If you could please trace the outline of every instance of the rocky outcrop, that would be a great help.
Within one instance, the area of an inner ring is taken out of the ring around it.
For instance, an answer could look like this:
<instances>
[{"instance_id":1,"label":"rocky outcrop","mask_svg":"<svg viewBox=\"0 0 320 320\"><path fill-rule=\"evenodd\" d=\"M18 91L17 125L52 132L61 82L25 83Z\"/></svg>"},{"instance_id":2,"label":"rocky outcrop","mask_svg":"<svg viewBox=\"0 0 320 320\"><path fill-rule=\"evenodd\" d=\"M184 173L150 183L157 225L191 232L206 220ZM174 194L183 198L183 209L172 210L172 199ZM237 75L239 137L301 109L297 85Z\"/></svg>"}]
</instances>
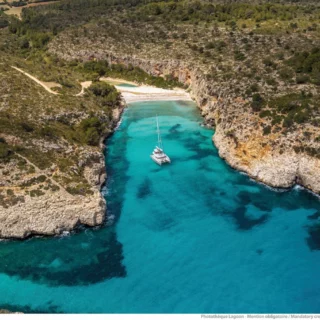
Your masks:
<instances>
[{"instance_id":1,"label":"rocky outcrop","mask_svg":"<svg viewBox=\"0 0 320 320\"><path fill-rule=\"evenodd\" d=\"M201 111L207 124L215 127L215 133L213 140L219 151L220 156L236 169L247 173L253 178L274 187L288 188L298 183L315 192L320 194L320 159L303 152L296 152L294 148L298 141L304 141L306 147L314 147L311 142L303 140L303 133L301 128L295 132L283 134L279 133L266 136L263 135L263 130L267 125L266 121L253 114L252 110L245 105L249 102L230 94L227 89L212 80L207 79L203 70L184 62L170 59L161 61L143 58L133 55L124 56L120 53L112 52L100 49L94 52L85 49L76 51L61 50L57 52L52 45L50 51L67 60L75 59L86 60L93 58L107 60L110 64L117 63L136 66L153 75L159 76L172 75L188 86L191 94Z\"/></svg>"},{"instance_id":2,"label":"rocky outcrop","mask_svg":"<svg viewBox=\"0 0 320 320\"><path fill-rule=\"evenodd\" d=\"M0 314L24 314L21 312L15 312L5 309L0 309Z\"/></svg>"},{"instance_id":3,"label":"rocky outcrop","mask_svg":"<svg viewBox=\"0 0 320 320\"><path fill-rule=\"evenodd\" d=\"M0 209L0 238L25 238L34 235L54 235L63 233L65 231L69 231L81 225L90 226L96 226L102 224L105 218L106 208L106 204L104 199L98 190L91 197L73 196L64 191L60 191L53 193L48 193L44 196L36 198L26 197L24 203L19 203L6 209Z\"/></svg>"},{"instance_id":4,"label":"rocky outcrop","mask_svg":"<svg viewBox=\"0 0 320 320\"><path fill-rule=\"evenodd\" d=\"M296 154L293 149L286 150L280 153L277 147L273 148L268 145L261 149L261 144L255 147L251 141L240 142L236 143L233 139L229 138L218 126L215 134L213 140L219 151L219 155L229 163L235 169L248 173L251 177L268 185L274 187L288 188L298 183L299 184L317 193L320 193L320 160L305 154ZM254 138L253 142L257 142L258 138Z\"/></svg>"},{"instance_id":5,"label":"rocky outcrop","mask_svg":"<svg viewBox=\"0 0 320 320\"><path fill-rule=\"evenodd\" d=\"M0 238L7 239L17 238L22 239L36 235L58 235L82 226L94 227L103 224L106 219L106 201L101 193L100 189L106 178L105 160L102 151L104 147L103 141L107 135L111 133L118 123L125 104L123 100L113 112L113 118L105 132L105 136L101 138L100 149L87 146L73 146L62 140L54 143L39 140L33 142L40 150L63 153L66 158L70 157L77 158L77 163L68 170L74 172L75 178L79 177L79 171L83 176L86 184L79 189L79 183L69 183L66 189L63 178L68 178L63 172L59 172L58 167L54 164L49 168L43 170L38 167L27 158L17 153L13 159L7 163L0 165L0 176L4 177L0 181L0 189L6 191L0 195ZM15 142L14 137L1 135L5 140Z\"/></svg>"}]
</instances>

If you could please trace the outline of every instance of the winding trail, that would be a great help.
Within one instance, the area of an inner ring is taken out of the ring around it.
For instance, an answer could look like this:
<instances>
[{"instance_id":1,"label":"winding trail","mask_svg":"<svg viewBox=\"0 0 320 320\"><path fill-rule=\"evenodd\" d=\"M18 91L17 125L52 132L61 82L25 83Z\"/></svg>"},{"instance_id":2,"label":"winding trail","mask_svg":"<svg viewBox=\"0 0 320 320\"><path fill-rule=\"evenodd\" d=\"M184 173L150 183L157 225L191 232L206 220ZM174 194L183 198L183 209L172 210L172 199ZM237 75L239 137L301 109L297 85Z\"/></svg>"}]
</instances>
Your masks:
<instances>
[{"instance_id":1,"label":"winding trail","mask_svg":"<svg viewBox=\"0 0 320 320\"><path fill-rule=\"evenodd\" d=\"M163 101L186 100L190 101L192 100L189 94L185 90L179 89L170 90L158 88L150 86L124 87L120 85L115 85L116 89L121 92L122 95L127 103L135 102L148 101ZM55 95L59 95L60 93L53 91L48 84L40 80L28 73L17 67L11 66L14 69L18 71L28 77L35 82L40 85L48 92ZM75 94L76 98L84 95L85 91L92 83L92 81L85 81L80 83L82 88L78 94ZM100 81L113 81L120 82L120 79L105 78L101 78Z\"/></svg>"},{"instance_id":2,"label":"winding trail","mask_svg":"<svg viewBox=\"0 0 320 320\"><path fill-rule=\"evenodd\" d=\"M10 66L14 69L25 75L31 79L35 82L40 85L47 91L52 94L57 95L59 95L59 93L52 90L51 89L50 87L43 82L26 72L19 68L12 66Z\"/></svg>"},{"instance_id":3,"label":"winding trail","mask_svg":"<svg viewBox=\"0 0 320 320\"><path fill-rule=\"evenodd\" d=\"M81 87L81 91L77 94L74 96L82 96L84 94L84 90L88 88L92 83L92 81L85 81L80 83L82 88Z\"/></svg>"},{"instance_id":4,"label":"winding trail","mask_svg":"<svg viewBox=\"0 0 320 320\"><path fill-rule=\"evenodd\" d=\"M68 193L66 189L59 183L50 176L49 176L41 169L33 163L27 158L16 152L14 153L19 157L23 159L30 165L34 167L36 173L44 175L49 180L55 185L57 186L63 191L69 195L71 195L72 194Z\"/></svg>"}]
</instances>

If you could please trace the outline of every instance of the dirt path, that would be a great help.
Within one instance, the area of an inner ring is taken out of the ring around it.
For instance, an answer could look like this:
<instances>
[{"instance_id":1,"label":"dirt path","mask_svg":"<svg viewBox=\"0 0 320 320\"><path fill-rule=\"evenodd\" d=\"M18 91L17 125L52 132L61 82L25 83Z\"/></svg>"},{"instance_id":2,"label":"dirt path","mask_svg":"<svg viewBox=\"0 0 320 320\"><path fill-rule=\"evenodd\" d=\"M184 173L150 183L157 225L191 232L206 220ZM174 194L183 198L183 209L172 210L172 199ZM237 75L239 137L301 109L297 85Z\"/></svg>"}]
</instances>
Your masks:
<instances>
[{"instance_id":1,"label":"dirt path","mask_svg":"<svg viewBox=\"0 0 320 320\"><path fill-rule=\"evenodd\" d=\"M40 173L45 176L46 176L46 178L50 180L53 184L57 186L63 191L67 193L69 194L67 195L71 195L72 194L68 193L64 187L53 179L53 178L49 176L42 170L33 163L27 158L16 152L15 153L16 155L21 158L25 160L27 163L35 168L35 172L40 174Z\"/></svg>"},{"instance_id":2,"label":"dirt path","mask_svg":"<svg viewBox=\"0 0 320 320\"><path fill-rule=\"evenodd\" d=\"M84 90L89 87L92 83L92 81L84 81L86 82L81 82L82 89L81 89L80 93L79 93L74 96L82 96L84 94Z\"/></svg>"},{"instance_id":3,"label":"dirt path","mask_svg":"<svg viewBox=\"0 0 320 320\"><path fill-rule=\"evenodd\" d=\"M59 95L60 94L52 90L51 89L51 88L43 82L26 72L19 68L12 66L10 66L14 69L25 75L31 79L35 82L40 85L47 91L52 94L57 95Z\"/></svg>"}]
</instances>

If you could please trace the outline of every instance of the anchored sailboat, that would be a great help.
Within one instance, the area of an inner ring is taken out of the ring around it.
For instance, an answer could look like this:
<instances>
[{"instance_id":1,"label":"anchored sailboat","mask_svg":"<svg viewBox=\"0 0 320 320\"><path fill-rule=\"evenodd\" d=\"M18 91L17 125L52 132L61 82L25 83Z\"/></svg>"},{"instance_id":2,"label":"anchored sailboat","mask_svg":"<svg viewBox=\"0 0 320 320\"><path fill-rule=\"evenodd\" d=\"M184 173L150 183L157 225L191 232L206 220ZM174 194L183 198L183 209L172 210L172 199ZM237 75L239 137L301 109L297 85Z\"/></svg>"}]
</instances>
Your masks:
<instances>
[{"instance_id":1,"label":"anchored sailboat","mask_svg":"<svg viewBox=\"0 0 320 320\"><path fill-rule=\"evenodd\" d=\"M159 126L158 117L156 117L157 128L158 140L158 144L153 151L154 152L150 155L153 161L154 161L159 165L161 165L165 163L171 163L171 161L169 157L164 153L163 148L160 131Z\"/></svg>"}]
</instances>

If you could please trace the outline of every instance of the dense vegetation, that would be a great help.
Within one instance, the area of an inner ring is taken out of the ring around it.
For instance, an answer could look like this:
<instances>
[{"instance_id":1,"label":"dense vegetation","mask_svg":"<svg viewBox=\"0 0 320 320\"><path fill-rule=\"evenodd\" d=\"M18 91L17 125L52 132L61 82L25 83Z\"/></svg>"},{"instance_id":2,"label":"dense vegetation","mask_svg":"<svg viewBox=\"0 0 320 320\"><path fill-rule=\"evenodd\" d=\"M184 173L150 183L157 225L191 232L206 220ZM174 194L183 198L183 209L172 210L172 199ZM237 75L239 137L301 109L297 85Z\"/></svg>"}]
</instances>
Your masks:
<instances>
[{"instance_id":1,"label":"dense vegetation","mask_svg":"<svg viewBox=\"0 0 320 320\"><path fill-rule=\"evenodd\" d=\"M105 76L113 78L121 78L126 80L135 82L139 84L146 84L151 85L162 88L169 88L180 87L184 85L180 83L175 78L168 76L164 78L150 75L141 69L132 65L116 64L109 65L106 61L91 61L76 65L78 70L85 73L87 77L89 77L94 80L99 79L99 77Z\"/></svg>"}]
</instances>

